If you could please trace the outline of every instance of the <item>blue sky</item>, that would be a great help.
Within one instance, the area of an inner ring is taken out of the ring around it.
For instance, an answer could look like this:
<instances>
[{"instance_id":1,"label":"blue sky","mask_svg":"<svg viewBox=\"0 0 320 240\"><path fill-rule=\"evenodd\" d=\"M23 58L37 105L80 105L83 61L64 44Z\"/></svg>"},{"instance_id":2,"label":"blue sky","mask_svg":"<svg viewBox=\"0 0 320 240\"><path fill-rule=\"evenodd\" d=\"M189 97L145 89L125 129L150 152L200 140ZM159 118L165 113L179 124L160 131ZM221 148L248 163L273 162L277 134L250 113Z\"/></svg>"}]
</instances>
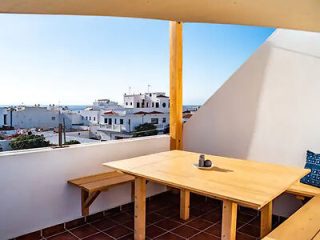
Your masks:
<instances>
[{"instance_id":1,"label":"blue sky","mask_svg":"<svg viewBox=\"0 0 320 240\"><path fill-rule=\"evenodd\" d=\"M147 92L147 85L150 84L153 91L169 92L169 23L165 21L102 17L48 16L34 15L0 15L0 105L11 104L48 104L53 103L67 105L74 105L89 104L97 98L108 98L121 102L123 93L128 92L129 86L134 93ZM210 24L195 24L185 23L184 28L184 104L203 104L223 83L272 33L275 29L243 26Z\"/></svg>"}]
</instances>

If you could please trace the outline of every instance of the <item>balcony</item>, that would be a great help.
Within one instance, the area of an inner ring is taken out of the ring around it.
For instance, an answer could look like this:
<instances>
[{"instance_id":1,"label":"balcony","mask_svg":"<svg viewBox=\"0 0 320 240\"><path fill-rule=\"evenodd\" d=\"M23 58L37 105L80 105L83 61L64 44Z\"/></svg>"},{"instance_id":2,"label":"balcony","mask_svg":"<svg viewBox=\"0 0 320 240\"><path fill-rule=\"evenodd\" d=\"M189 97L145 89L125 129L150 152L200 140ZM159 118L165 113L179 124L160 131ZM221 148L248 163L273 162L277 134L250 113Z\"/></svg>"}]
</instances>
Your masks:
<instances>
[{"instance_id":1,"label":"balcony","mask_svg":"<svg viewBox=\"0 0 320 240\"><path fill-rule=\"evenodd\" d=\"M28 4L17 4L13 1L0 1L0 13L26 13L67 14L138 17L180 21L171 23L171 52L170 87L171 92L170 115L170 136L159 136L106 142L97 144L74 146L62 149L42 149L4 153L0 153L0 188L1 192L0 225L0 240L15 238L20 239L133 239L133 216L129 185L121 186L100 195L91 208L92 215L82 219L80 213L80 191L68 185L66 180L106 171L102 163L140 156L174 149L178 149L244 159L252 159L263 162L281 164L303 168L306 149L313 149L319 153L320 117L317 110L319 101L320 37L319 33L278 29L226 82L182 128L182 21L218 23L230 23L281 27L311 31L320 31L319 5L310 1L296 2L291 6L292 11L287 11L287 3L253 4L252 1L224 2L212 1L208 4L203 1L168 2L164 1L138 1L134 9L119 0L105 4L100 1L84 1L75 8L74 1L50 1L52 5L37 1L30 0ZM149 182L147 188L147 239L220 239L221 223L221 201L194 194L191 197L191 219L184 221L178 218L178 200L175 190L168 192L167 187ZM242 207L237 207L234 212L239 212L236 231L237 239L259 239L259 212ZM284 192L273 201L273 227L275 227L301 207L304 202ZM119 126L103 128L119 131Z\"/></svg>"}]
</instances>

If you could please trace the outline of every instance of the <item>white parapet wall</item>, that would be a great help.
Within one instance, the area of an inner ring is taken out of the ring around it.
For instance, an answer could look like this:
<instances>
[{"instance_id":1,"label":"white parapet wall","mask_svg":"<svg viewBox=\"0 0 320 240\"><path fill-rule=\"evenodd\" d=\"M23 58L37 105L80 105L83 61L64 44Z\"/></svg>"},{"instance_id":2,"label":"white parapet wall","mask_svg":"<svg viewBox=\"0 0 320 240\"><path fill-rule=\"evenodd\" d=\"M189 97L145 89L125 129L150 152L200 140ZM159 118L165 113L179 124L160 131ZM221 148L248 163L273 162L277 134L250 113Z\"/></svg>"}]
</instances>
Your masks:
<instances>
[{"instance_id":1,"label":"white parapet wall","mask_svg":"<svg viewBox=\"0 0 320 240\"><path fill-rule=\"evenodd\" d=\"M84 144L61 149L53 149L49 148L24 151L16 151L0 153L0 240L12 238L37 230L75 219L81 217L80 202L80 190L67 184L68 180L74 178L103 172L111 170L101 165L102 163L169 150L169 137L166 135L126 140L111 141L103 143L91 144ZM130 184L116 187L100 195L90 208L90 213L94 213L115 207L127 203L131 201L131 189ZM148 183L148 196L159 193L165 190L164 186Z\"/></svg>"},{"instance_id":2,"label":"white parapet wall","mask_svg":"<svg viewBox=\"0 0 320 240\"><path fill-rule=\"evenodd\" d=\"M320 114L319 110L320 96L320 33L298 31L278 29L222 86L200 109L184 126L184 146L186 150L225 156L304 167L306 151L309 149L320 153ZM288 216L293 210L288 206L275 209L279 214Z\"/></svg>"}]
</instances>

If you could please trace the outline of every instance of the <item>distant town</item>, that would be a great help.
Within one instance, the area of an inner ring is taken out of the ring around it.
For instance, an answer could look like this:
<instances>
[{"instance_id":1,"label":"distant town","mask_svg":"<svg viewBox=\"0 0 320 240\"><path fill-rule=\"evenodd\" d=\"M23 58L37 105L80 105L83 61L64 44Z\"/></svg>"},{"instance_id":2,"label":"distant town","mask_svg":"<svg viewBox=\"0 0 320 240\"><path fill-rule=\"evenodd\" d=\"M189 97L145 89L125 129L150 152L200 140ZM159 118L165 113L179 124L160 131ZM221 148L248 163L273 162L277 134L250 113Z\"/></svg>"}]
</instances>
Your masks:
<instances>
[{"instance_id":1,"label":"distant town","mask_svg":"<svg viewBox=\"0 0 320 240\"><path fill-rule=\"evenodd\" d=\"M106 99L95 100L91 106L74 108L66 106L59 106L52 104L48 106L41 106L39 103L32 106L21 105L0 107L0 151L5 151L26 149L51 146L56 147L61 147L72 144L93 143L105 141L169 133L170 98L163 92L148 92L150 93L130 94L124 94L122 104ZM183 113L183 120L186 121L198 110L199 106L185 106Z\"/></svg>"}]
</instances>

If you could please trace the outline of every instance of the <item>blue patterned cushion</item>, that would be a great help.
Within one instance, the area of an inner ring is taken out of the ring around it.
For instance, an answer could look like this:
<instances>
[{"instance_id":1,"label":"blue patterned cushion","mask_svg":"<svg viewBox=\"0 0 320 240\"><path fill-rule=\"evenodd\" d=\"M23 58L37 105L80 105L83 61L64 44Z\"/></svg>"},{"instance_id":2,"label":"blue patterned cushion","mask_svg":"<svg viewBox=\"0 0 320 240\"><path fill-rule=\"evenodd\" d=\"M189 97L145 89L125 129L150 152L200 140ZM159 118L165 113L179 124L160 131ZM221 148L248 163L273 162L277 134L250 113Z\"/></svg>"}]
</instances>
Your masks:
<instances>
[{"instance_id":1,"label":"blue patterned cushion","mask_svg":"<svg viewBox=\"0 0 320 240\"><path fill-rule=\"evenodd\" d=\"M320 154L316 154L310 151L307 151L307 153L305 169L311 169L311 172L300 180L300 182L318 187L320 187Z\"/></svg>"}]
</instances>

